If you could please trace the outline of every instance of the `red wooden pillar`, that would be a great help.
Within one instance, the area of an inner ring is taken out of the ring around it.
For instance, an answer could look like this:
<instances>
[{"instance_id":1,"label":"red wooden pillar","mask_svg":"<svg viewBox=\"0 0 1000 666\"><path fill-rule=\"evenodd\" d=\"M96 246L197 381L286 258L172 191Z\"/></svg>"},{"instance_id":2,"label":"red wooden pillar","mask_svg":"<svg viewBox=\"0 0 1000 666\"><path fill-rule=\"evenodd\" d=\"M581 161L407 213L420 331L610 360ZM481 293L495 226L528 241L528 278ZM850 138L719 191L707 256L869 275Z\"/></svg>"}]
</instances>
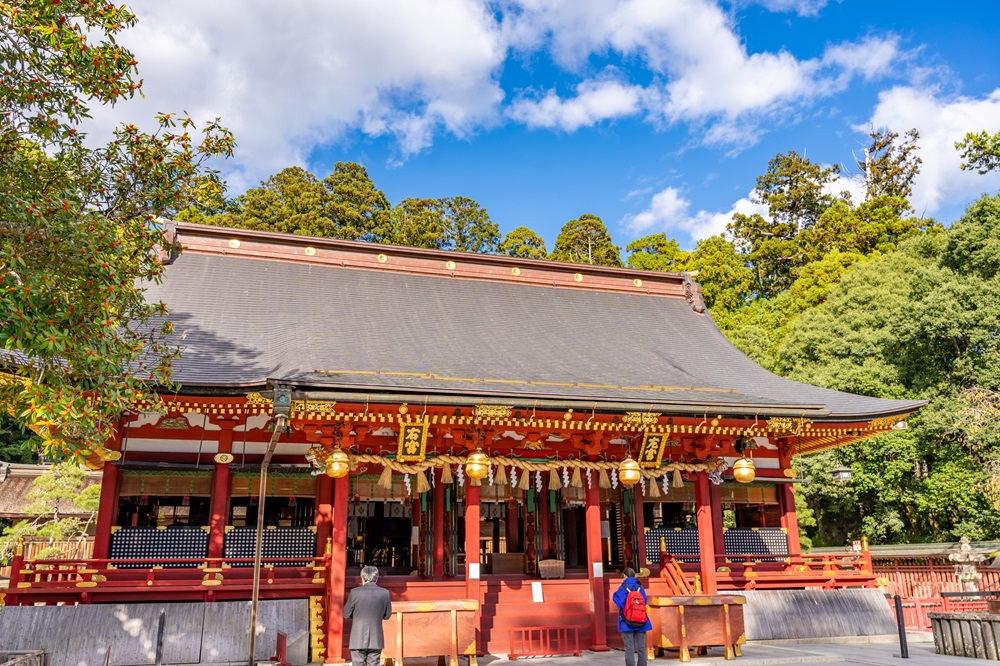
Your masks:
<instances>
[{"instance_id":1,"label":"red wooden pillar","mask_svg":"<svg viewBox=\"0 0 1000 666\"><path fill-rule=\"evenodd\" d=\"M120 483L120 473L116 465L110 461L104 463L99 503L99 507L95 529L93 559L107 559L109 554L111 530L117 518ZM127 417L121 417L118 421L115 438L104 446L107 450L120 451Z\"/></svg>"},{"instance_id":2,"label":"red wooden pillar","mask_svg":"<svg viewBox=\"0 0 1000 666\"><path fill-rule=\"evenodd\" d=\"M104 465L101 486L98 515L96 524L93 555L94 559L107 559L109 554L111 530L116 519L120 478L120 473L115 463L108 461Z\"/></svg>"},{"instance_id":3,"label":"red wooden pillar","mask_svg":"<svg viewBox=\"0 0 1000 666\"><path fill-rule=\"evenodd\" d=\"M781 513L781 526L786 530L788 541L789 554L797 557L801 555L801 550L795 505L793 485L789 483L777 483L779 507Z\"/></svg>"},{"instance_id":4,"label":"red wooden pillar","mask_svg":"<svg viewBox=\"0 0 1000 666\"><path fill-rule=\"evenodd\" d=\"M222 558L224 549L225 529L228 522L229 509L231 498L231 472L228 464L215 461L214 470L210 514L210 523L208 553L208 558L213 559ZM217 422L221 429L218 438L218 453L231 453L234 434L234 428L237 422L233 419L221 419Z\"/></svg>"},{"instance_id":5,"label":"red wooden pillar","mask_svg":"<svg viewBox=\"0 0 1000 666\"><path fill-rule=\"evenodd\" d=\"M347 513L349 497L349 475L334 480L333 489L332 549L327 577L327 609L326 656L325 663L341 663L345 661L343 657L343 610L345 599L346 577Z\"/></svg>"},{"instance_id":6,"label":"red wooden pillar","mask_svg":"<svg viewBox=\"0 0 1000 666\"><path fill-rule=\"evenodd\" d=\"M466 598L480 602L480 525L481 507L480 503L481 487L467 482L465 489L465 544ZM476 612L476 630L478 635L480 611ZM481 646L481 641L476 643Z\"/></svg>"},{"instance_id":7,"label":"red wooden pillar","mask_svg":"<svg viewBox=\"0 0 1000 666\"><path fill-rule=\"evenodd\" d=\"M333 479L324 473L317 476L316 497L316 509L314 515L314 523L316 527L316 557L324 555L327 540L331 537L332 531L333 507Z\"/></svg>"},{"instance_id":8,"label":"red wooden pillar","mask_svg":"<svg viewBox=\"0 0 1000 666\"><path fill-rule=\"evenodd\" d=\"M700 551L700 565L703 591L708 594L717 594L715 550L714 541L713 514L709 486L711 485L705 472L696 473L696 512Z\"/></svg>"},{"instance_id":9,"label":"red wooden pillar","mask_svg":"<svg viewBox=\"0 0 1000 666\"><path fill-rule=\"evenodd\" d=\"M521 552L519 520L519 505L517 501L513 500L509 500L506 504L505 537L506 539L507 553Z\"/></svg>"},{"instance_id":10,"label":"red wooden pillar","mask_svg":"<svg viewBox=\"0 0 1000 666\"><path fill-rule=\"evenodd\" d=\"M646 566L647 562L644 516L644 495L641 484L637 484L634 488L635 504L635 516L634 523L638 541L636 571ZM647 479L647 483L656 483L656 478Z\"/></svg>"},{"instance_id":11,"label":"red wooden pillar","mask_svg":"<svg viewBox=\"0 0 1000 666\"><path fill-rule=\"evenodd\" d=\"M596 477L586 488L586 508L585 513L588 573L592 624L592 651L608 651L606 630L607 612L607 593L603 569L603 552L601 534L601 516L600 493Z\"/></svg>"},{"instance_id":12,"label":"red wooden pillar","mask_svg":"<svg viewBox=\"0 0 1000 666\"><path fill-rule=\"evenodd\" d=\"M709 494L712 511L713 537L715 554L725 554L723 510L722 507L720 487L714 484L710 484L709 489Z\"/></svg>"},{"instance_id":13,"label":"red wooden pillar","mask_svg":"<svg viewBox=\"0 0 1000 666\"><path fill-rule=\"evenodd\" d=\"M435 468L434 472L435 478L435 485L432 495L433 508L432 506L433 547L432 580L442 580L444 575L444 515L445 485L441 481L441 468Z\"/></svg>"}]
</instances>

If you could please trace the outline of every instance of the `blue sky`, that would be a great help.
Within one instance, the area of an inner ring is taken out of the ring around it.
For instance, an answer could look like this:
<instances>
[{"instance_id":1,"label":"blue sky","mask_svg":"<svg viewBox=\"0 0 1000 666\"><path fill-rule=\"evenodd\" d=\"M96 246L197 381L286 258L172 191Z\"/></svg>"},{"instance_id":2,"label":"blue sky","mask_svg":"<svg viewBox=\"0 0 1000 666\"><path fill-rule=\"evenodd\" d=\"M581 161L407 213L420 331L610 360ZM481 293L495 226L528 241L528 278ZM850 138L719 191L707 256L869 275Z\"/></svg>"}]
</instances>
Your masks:
<instances>
[{"instance_id":1,"label":"blue sky","mask_svg":"<svg viewBox=\"0 0 1000 666\"><path fill-rule=\"evenodd\" d=\"M551 247L562 225L584 213L600 215L621 247L639 236L663 231L689 249L701 238L721 232L734 211L756 211L748 196L772 156L792 149L824 164L840 164L850 171L837 190L850 189L869 123L901 132L917 127L924 164L912 198L917 211L949 223L980 193L1000 190L1000 176L961 172L953 143L968 131L1000 131L1000 51L995 47L1000 3L863 2L852 0L771 0L724 2L705 0L423 0L277 3L260 0L141 2L132 4L141 22L122 39L138 56L146 99L95 112L96 135L118 120L148 122L156 111L185 110L201 121L218 116L236 132L237 158L220 165L235 194L289 165L303 165L323 178L337 161L360 161L393 204L406 197L470 196L485 207L504 233L524 224L539 233Z\"/></svg>"}]
</instances>

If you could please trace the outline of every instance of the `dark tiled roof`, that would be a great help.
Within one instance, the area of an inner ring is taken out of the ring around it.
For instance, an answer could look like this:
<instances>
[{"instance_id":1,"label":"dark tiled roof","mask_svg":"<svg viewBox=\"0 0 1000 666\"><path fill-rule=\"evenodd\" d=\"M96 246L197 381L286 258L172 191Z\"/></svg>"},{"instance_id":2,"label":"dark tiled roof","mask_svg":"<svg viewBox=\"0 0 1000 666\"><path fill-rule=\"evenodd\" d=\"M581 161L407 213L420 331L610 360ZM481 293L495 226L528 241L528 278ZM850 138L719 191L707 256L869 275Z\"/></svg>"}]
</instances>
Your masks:
<instances>
[{"instance_id":1,"label":"dark tiled roof","mask_svg":"<svg viewBox=\"0 0 1000 666\"><path fill-rule=\"evenodd\" d=\"M777 377L751 361L728 342L707 315L696 313L684 298L536 286L500 281L474 280L186 252L167 267L164 283L149 289L151 299L166 301L184 350L174 377L186 387L245 387L262 385L270 379L290 380L300 387L350 389L365 392L509 396L528 399L560 399L686 406L713 406L768 410L782 408L829 411L832 418L913 412L921 402L883 400L822 389Z\"/></svg>"}]
</instances>

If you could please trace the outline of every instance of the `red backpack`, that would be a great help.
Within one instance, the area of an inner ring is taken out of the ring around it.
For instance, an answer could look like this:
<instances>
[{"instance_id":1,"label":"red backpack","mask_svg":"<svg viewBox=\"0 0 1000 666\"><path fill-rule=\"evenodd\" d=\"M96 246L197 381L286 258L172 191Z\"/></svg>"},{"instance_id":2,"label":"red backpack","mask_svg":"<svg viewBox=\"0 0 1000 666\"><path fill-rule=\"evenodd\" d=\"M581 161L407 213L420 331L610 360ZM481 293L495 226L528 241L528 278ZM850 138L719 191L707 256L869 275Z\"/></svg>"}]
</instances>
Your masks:
<instances>
[{"instance_id":1,"label":"red backpack","mask_svg":"<svg viewBox=\"0 0 1000 666\"><path fill-rule=\"evenodd\" d=\"M623 607L621 611L621 617L626 625L638 629L644 627L647 621L646 602L641 591L641 587L638 587L634 590L629 590Z\"/></svg>"}]
</instances>

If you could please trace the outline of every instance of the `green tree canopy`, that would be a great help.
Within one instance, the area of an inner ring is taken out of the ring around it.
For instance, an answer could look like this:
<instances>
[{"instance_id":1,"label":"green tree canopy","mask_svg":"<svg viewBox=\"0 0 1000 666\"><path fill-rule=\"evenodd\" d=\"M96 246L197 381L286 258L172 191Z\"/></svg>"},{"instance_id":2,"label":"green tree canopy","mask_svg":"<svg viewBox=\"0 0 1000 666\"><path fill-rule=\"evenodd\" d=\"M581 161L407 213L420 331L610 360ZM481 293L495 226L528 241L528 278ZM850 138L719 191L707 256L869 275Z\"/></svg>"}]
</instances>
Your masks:
<instances>
[{"instance_id":1,"label":"green tree canopy","mask_svg":"<svg viewBox=\"0 0 1000 666\"><path fill-rule=\"evenodd\" d=\"M136 23L129 10L112 4L21 0L0 5L0 110L0 291L0 347L8 351L0 360L17 378L0 380L0 403L19 423L46 426L48 455L59 457L104 444L121 412L140 401L157 399L149 386L169 384L174 351L162 342L170 324L154 325L165 309L144 299L143 286L162 277L161 251L168 249L155 221L190 206L202 175L204 159L232 153L233 136L213 122L205 127L198 141L192 119L167 113L157 117L157 128L151 135L130 124L117 129L109 145L92 149L79 130L92 105L125 102L139 90L134 56L116 41L116 35Z\"/></svg>"},{"instance_id":2,"label":"green tree canopy","mask_svg":"<svg viewBox=\"0 0 1000 666\"><path fill-rule=\"evenodd\" d=\"M601 218L591 214L585 214L565 224L556 240L550 259L578 263L622 267L619 248L615 246Z\"/></svg>"},{"instance_id":3,"label":"green tree canopy","mask_svg":"<svg viewBox=\"0 0 1000 666\"><path fill-rule=\"evenodd\" d=\"M963 162L961 166L962 170L976 170L981 174L985 174L1000 167L1000 132L991 135L985 131L977 133L968 132L963 139L955 144L956 149L960 151Z\"/></svg>"},{"instance_id":4,"label":"green tree canopy","mask_svg":"<svg viewBox=\"0 0 1000 666\"><path fill-rule=\"evenodd\" d=\"M527 227L521 226L508 233L498 247L499 254L515 257L534 259L545 259L547 255L545 241L532 230Z\"/></svg>"},{"instance_id":5,"label":"green tree canopy","mask_svg":"<svg viewBox=\"0 0 1000 666\"><path fill-rule=\"evenodd\" d=\"M690 256L690 253L681 250L678 242L674 239L667 239L665 233L659 233L637 239L626 246L626 251L628 255L628 267L636 269L659 271L679 271Z\"/></svg>"},{"instance_id":6,"label":"green tree canopy","mask_svg":"<svg viewBox=\"0 0 1000 666\"><path fill-rule=\"evenodd\" d=\"M57 464L34 480L27 496L28 503L22 510L33 518L29 520L23 520L10 527L5 528L0 536L0 562L9 562L17 540L21 537L41 537L56 541L78 540L82 543L97 514L100 496L100 485L86 485L86 474L77 464ZM60 558L65 556L59 548L51 547L38 553L39 559ZM69 513L86 515L83 520L76 517L66 518Z\"/></svg>"},{"instance_id":7,"label":"green tree canopy","mask_svg":"<svg viewBox=\"0 0 1000 666\"><path fill-rule=\"evenodd\" d=\"M910 423L911 428L838 451L840 461L855 468L855 482L828 492L821 486L804 490L819 518L836 516L844 531L857 535L863 532L882 541L996 538L1000 533L1000 520L990 505L984 464L1000 459L1000 430L980 416L1000 382L1000 281L988 249L1000 228L1000 198L984 196L946 233L917 236L903 243L898 251L855 265L830 292L824 304L801 313L783 342L775 366L780 373L827 387L886 398L922 397L931 401ZM832 455L802 464L828 466L834 463Z\"/></svg>"},{"instance_id":8,"label":"green tree canopy","mask_svg":"<svg viewBox=\"0 0 1000 666\"><path fill-rule=\"evenodd\" d=\"M886 129L877 129L873 127L869 130L870 144L864 151L864 160L857 160L857 165L865 176L866 200L881 197L891 197L907 200L912 192L912 185L923 161L917 154L919 133L915 128L908 130L901 140L899 134Z\"/></svg>"},{"instance_id":9,"label":"green tree canopy","mask_svg":"<svg viewBox=\"0 0 1000 666\"><path fill-rule=\"evenodd\" d=\"M390 221L390 204L384 193L375 186L364 166L351 162L337 162L332 173L324 179L323 184L329 196L327 208L329 216L334 220L339 238L373 241L380 241L390 234L387 227Z\"/></svg>"}]
</instances>

